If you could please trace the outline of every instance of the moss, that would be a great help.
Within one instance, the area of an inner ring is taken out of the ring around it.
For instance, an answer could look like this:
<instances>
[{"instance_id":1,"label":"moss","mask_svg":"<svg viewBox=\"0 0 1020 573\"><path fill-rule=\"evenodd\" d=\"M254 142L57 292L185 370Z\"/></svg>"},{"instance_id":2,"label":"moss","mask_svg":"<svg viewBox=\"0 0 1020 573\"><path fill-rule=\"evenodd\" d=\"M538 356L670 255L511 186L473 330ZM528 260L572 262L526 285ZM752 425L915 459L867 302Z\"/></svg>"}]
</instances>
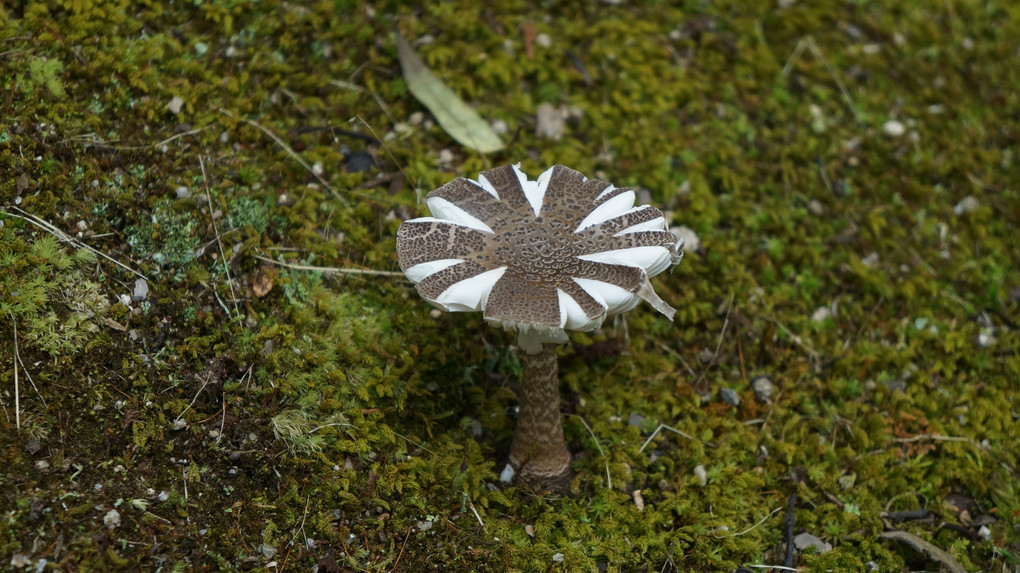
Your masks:
<instances>
[{"instance_id":1,"label":"moss","mask_svg":"<svg viewBox=\"0 0 1020 573\"><path fill-rule=\"evenodd\" d=\"M375 5L202 2L173 7L95 0L1 9L6 73L0 80L0 201L0 340L19 340L20 428L14 420L14 356L0 352L0 448L3 452L0 553L99 570L303 568L369 570L724 570L783 561L785 501L797 492L796 527L833 544L832 552L797 557L804 571L932 568L921 555L879 539L885 511L927 508L936 521L895 523L951 553L969 570L1013 570L1020 566L1020 498L1013 390L1020 373L1017 333L1017 96L1004 87L1020 82L1013 62L1020 12L1007 4L859 5L700 3L535 7L507 1L486 10L465 2ZM417 197L452 178L513 160L534 172L554 162L650 192L652 201L699 235L703 247L654 283L662 297L680 310L671 324L640 308L572 341L560 354L566 430L578 472L568 495L546 496L496 480L513 432L519 364L506 336L471 315L432 315L405 282L391 277L317 274L293 265L395 270L394 236L400 220L426 214ZM432 37L416 47L428 65L485 117L509 125L508 151L483 158L458 147L432 122L411 123L418 106L401 79L391 36L394 25L408 38ZM123 304L138 276L24 222L15 206L149 277L147 299ZM582 113L556 142L535 135L534 110L544 102L575 107ZM345 153L372 153L375 171L345 174ZM777 388L767 403L757 402L751 380L766 374ZM101 518L116 506L122 526L109 531ZM740 396L736 408L719 398L724 387ZM904 125L901 137L885 132L890 119Z\"/></svg>"}]
</instances>

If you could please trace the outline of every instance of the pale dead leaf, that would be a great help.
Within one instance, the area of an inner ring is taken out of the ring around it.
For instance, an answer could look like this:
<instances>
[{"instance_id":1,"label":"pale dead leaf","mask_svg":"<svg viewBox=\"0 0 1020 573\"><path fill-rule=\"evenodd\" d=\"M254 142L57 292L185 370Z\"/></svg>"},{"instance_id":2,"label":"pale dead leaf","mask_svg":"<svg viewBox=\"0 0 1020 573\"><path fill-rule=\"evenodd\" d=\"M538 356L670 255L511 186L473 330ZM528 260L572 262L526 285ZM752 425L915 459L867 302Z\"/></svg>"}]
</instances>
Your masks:
<instances>
[{"instance_id":1,"label":"pale dead leaf","mask_svg":"<svg viewBox=\"0 0 1020 573\"><path fill-rule=\"evenodd\" d=\"M404 78L409 90L433 115L441 127L455 140L466 147L474 149L482 153L489 153L503 149L504 143L479 114L462 100L426 66L399 32L396 36L397 51Z\"/></svg>"},{"instance_id":2,"label":"pale dead leaf","mask_svg":"<svg viewBox=\"0 0 1020 573\"><path fill-rule=\"evenodd\" d=\"M951 555L927 541L913 534L903 531L890 531L879 534L879 539L894 539L906 543L916 550L924 554L946 566L953 573L968 573L966 569L955 560Z\"/></svg>"}]
</instances>

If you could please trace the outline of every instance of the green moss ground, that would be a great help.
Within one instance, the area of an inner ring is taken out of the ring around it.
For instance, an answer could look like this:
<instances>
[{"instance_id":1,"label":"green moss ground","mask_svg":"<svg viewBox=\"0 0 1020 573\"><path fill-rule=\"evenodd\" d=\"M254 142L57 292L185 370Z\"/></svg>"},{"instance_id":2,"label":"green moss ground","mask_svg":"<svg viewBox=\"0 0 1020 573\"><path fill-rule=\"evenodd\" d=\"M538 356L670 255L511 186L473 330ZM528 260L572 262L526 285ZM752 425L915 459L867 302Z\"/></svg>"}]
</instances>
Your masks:
<instances>
[{"instance_id":1,"label":"green moss ground","mask_svg":"<svg viewBox=\"0 0 1020 573\"><path fill-rule=\"evenodd\" d=\"M831 543L833 551L796 557L803 571L935 570L940 566L907 545L877 538L889 526L905 529L949 553L968 571L1020 572L1020 372L1018 230L1020 219L1020 9L1005 1L889 2L686 2L681 6L571 2L551 8L504 1L487 10L459 0L422 8L399 3L239 1L151 2L54 0L0 6L0 311L0 566L41 570L504 571L733 571L739 566L783 563L786 500L796 492L795 528ZM661 297L680 309L673 324L643 306L595 333L575 336L560 354L565 423L578 471L568 494L554 496L497 483L513 429L517 364L507 336L470 315L432 315L408 283L395 276L327 275L301 265L395 271L394 236L401 220L424 213L417 197L456 176L518 160L533 175L555 162L649 192L649 199L699 235L703 246L654 282ZM508 124L508 150L485 158L456 145L409 94L396 59L393 29L414 40L426 64L487 119ZM559 141L535 137L536 108L544 102L581 110ZM32 214L96 250L77 249L27 219ZM377 167L353 173L343 153L374 153ZM769 402L757 401L750 382L765 374L777 387ZM926 509L930 518L891 524L881 512ZM131 300L137 277L106 256L149 277L146 300ZM741 398L736 408L720 398L724 388Z\"/></svg>"}]
</instances>

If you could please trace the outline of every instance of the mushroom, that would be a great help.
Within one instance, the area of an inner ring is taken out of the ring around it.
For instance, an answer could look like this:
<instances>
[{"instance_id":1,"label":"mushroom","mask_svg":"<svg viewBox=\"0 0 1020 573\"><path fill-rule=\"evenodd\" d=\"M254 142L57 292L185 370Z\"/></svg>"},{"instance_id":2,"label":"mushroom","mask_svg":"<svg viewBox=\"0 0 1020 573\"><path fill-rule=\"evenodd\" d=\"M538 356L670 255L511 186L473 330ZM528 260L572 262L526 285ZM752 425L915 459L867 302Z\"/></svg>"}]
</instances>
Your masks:
<instances>
[{"instance_id":1,"label":"mushroom","mask_svg":"<svg viewBox=\"0 0 1020 573\"><path fill-rule=\"evenodd\" d=\"M509 458L522 479L548 483L561 482L570 475L571 454L565 444L560 416L556 346L567 341L566 331L589 331L599 328L607 316L630 310L643 299L672 321L675 310L656 295L648 279L680 261L682 242L668 230L663 213L648 205L635 207L635 192L593 179L560 164L552 167L531 181L516 163L480 173L477 181L460 177L430 192L425 200L433 216L404 221L397 232L397 251L400 267L424 299L445 311L481 311L488 324L516 332L523 370L518 418Z\"/></svg>"}]
</instances>

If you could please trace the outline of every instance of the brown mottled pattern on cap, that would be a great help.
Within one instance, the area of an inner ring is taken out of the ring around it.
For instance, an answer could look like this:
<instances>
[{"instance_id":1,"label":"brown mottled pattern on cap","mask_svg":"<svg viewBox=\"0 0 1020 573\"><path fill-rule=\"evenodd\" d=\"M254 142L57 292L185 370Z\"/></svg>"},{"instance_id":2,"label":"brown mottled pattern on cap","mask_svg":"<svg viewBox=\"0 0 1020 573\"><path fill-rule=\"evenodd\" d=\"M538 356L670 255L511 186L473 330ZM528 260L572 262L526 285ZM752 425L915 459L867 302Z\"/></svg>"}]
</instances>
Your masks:
<instances>
[{"instance_id":1,"label":"brown mottled pattern on cap","mask_svg":"<svg viewBox=\"0 0 1020 573\"><path fill-rule=\"evenodd\" d=\"M587 227L577 233L582 236L611 236L635 225L656 219L663 216L662 212L653 207L645 206L645 208L629 213L618 216L601 223ZM676 241L675 236L672 242L675 246Z\"/></svg>"},{"instance_id":2,"label":"brown mottled pattern on cap","mask_svg":"<svg viewBox=\"0 0 1020 573\"><path fill-rule=\"evenodd\" d=\"M465 178L458 178L429 193L427 198L439 197L449 201L462 209L466 212L489 225L506 211L506 206L484 189L475 183Z\"/></svg>"},{"instance_id":3,"label":"brown mottled pattern on cap","mask_svg":"<svg viewBox=\"0 0 1020 573\"><path fill-rule=\"evenodd\" d=\"M668 231L641 231L629 233L617 236L610 236L602 240L600 252L638 247L653 246L661 247L669 249L675 247L677 240L675 235Z\"/></svg>"},{"instance_id":4,"label":"brown mottled pattern on cap","mask_svg":"<svg viewBox=\"0 0 1020 573\"><path fill-rule=\"evenodd\" d=\"M425 222L409 222L401 225L397 234L397 249L402 255L397 258L403 272L418 264L443 259L476 257L487 248L488 233L459 225L440 221Z\"/></svg>"},{"instance_id":5,"label":"brown mottled pattern on cap","mask_svg":"<svg viewBox=\"0 0 1020 573\"><path fill-rule=\"evenodd\" d=\"M647 280L647 275L643 268L609 264L600 262L580 260L578 272L572 276L577 278L590 279L610 283L635 294Z\"/></svg>"},{"instance_id":6,"label":"brown mottled pattern on cap","mask_svg":"<svg viewBox=\"0 0 1020 573\"><path fill-rule=\"evenodd\" d=\"M533 213L521 186L520 182L512 165L506 165L482 173L497 191L501 202L505 204L510 210L525 209ZM488 194L484 190L479 191Z\"/></svg>"},{"instance_id":7,"label":"brown mottled pattern on cap","mask_svg":"<svg viewBox=\"0 0 1020 573\"><path fill-rule=\"evenodd\" d=\"M565 225L569 224L568 220L576 219L579 223L591 210L596 196L610 184L605 182L594 180L585 181L584 176L579 172L561 165L553 166L553 171L549 181L541 213L542 216L562 219Z\"/></svg>"},{"instance_id":8,"label":"brown mottled pattern on cap","mask_svg":"<svg viewBox=\"0 0 1020 573\"><path fill-rule=\"evenodd\" d=\"M428 276L417 284L417 290L426 298L434 300L450 287L459 282L473 277L489 270L474 262L467 261L454 265Z\"/></svg>"},{"instance_id":9,"label":"brown mottled pattern on cap","mask_svg":"<svg viewBox=\"0 0 1020 573\"><path fill-rule=\"evenodd\" d=\"M560 323L560 312L556 287L550 283L529 283L511 274L507 273L497 282L490 293L483 315L485 319L558 327Z\"/></svg>"},{"instance_id":10,"label":"brown mottled pattern on cap","mask_svg":"<svg viewBox=\"0 0 1020 573\"><path fill-rule=\"evenodd\" d=\"M571 279L556 283L557 288L561 290L577 302L587 318L594 319L605 314L607 309L579 285Z\"/></svg>"},{"instance_id":11,"label":"brown mottled pattern on cap","mask_svg":"<svg viewBox=\"0 0 1020 573\"><path fill-rule=\"evenodd\" d=\"M507 270L494 285L484 309L484 317L491 320L556 327L561 323L557 287L575 300L590 320L605 315L606 309L571 278L586 278L612 284L636 294L647 284L647 275L643 268L581 260L578 256L642 246L658 246L676 255L676 237L666 230L641 231L612 236L630 227L663 216L659 210L650 207L613 218L575 233L577 226L597 206L628 190L616 189L597 199L610 184L597 180L586 180L579 172L560 165L554 166L539 216L535 215L512 166L507 165L482 173L500 195L498 200L478 185L465 179L457 179L430 193L429 197L442 197L483 222L493 230L492 234L444 222L408 222L401 226L396 240L401 269L434 260L460 258L466 261L431 275L418 284L419 293L434 301L451 285L489 270L505 266Z\"/></svg>"}]
</instances>

